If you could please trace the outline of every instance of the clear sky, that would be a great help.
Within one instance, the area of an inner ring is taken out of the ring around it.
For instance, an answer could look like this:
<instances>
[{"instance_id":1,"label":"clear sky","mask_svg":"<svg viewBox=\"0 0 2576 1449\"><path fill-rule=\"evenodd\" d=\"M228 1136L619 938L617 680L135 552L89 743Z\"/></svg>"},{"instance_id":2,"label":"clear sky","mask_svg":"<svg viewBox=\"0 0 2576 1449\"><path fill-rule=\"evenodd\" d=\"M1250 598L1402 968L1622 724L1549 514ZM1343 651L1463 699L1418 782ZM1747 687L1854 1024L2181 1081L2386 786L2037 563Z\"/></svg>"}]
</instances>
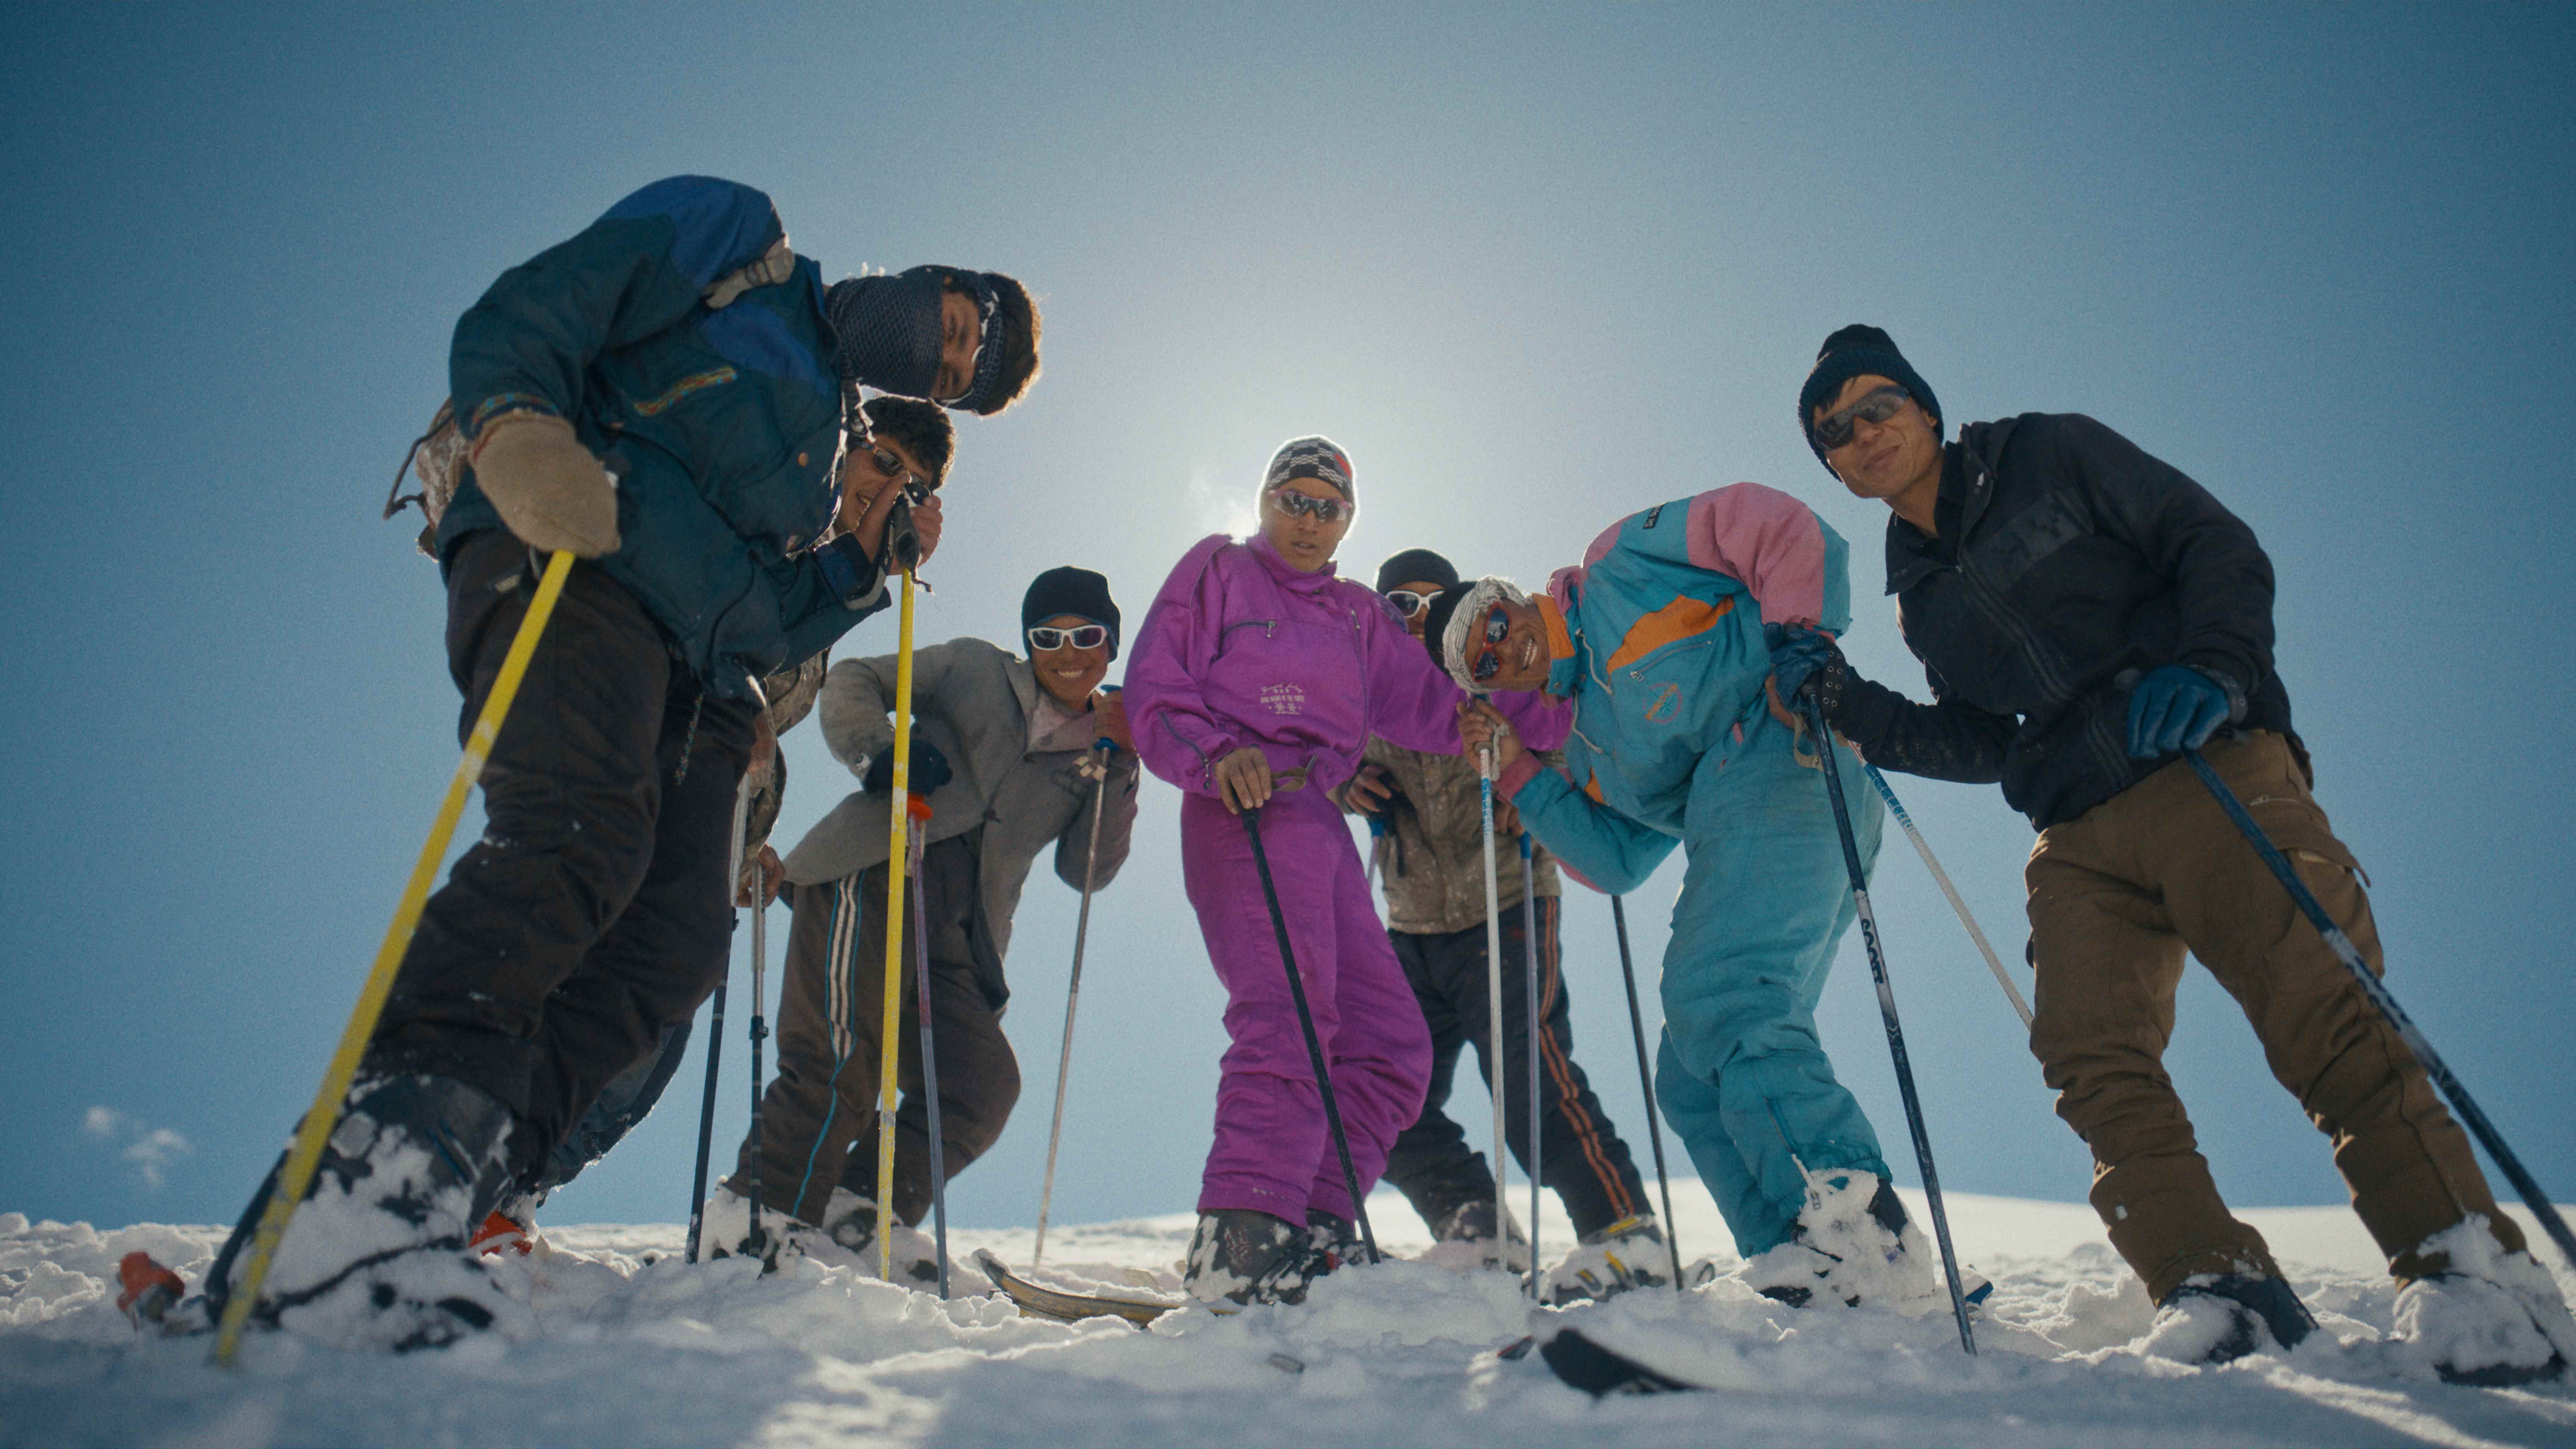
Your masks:
<instances>
[{"instance_id":1,"label":"clear sky","mask_svg":"<svg viewBox=\"0 0 2576 1449\"><path fill-rule=\"evenodd\" d=\"M2397 991L2561 1201L2576 1196L2569 832L2575 789L2566 419L2576 395L2576 12L2561 6L1108 7L11 6L0 10L0 356L0 663L19 702L0 725L0 1209L101 1222L230 1220L315 1086L457 754L437 573L376 510L397 460L440 400L451 324L491 279L659 176L709 172L761 186L826 275L941 260L1021 275L1046 311L1045 377L1005 419L964 422L923 637L1011 637L1026 580L1066 561L1104 570L1133 621L1191 541L1244 520L1256 471L1280 439L1321 430L1350 448L1364 505L1343 557L1357 575L1408 545L1535 583L1619 515L1741 478L1795 491L1853 542L1856 665L1924 697L1881 590L1883 518L1819 469L1792 420L1795 391L1825 333L1857 319L1888 327L1958 422L2040 409L2090 412L2202 481L2258 530L2279 569L2279 660L2328 810L2369 871ZM1187 1209L1208 1139L1222 1004L1177 881L1175 792L1152 783L1127 871L1095 907L1058 1220ZM1909 851L1891 838L1876 895L1946 1183L2072 1201L2089 1181L2005 1004ZM2225 997L2194 971L2169 1059L2224 1189L2245 1204L2340 1201L2329 1158ZM960 1222L1033 1219L1076 902L1040 874L1018 922L1008 1023L1028 1083L1010 1132L953 1192ZM1997 792L1897 781L2005 955L2019 957L2025 825ZM663 1110L548 1210L555 1220L674 1220L685 1210L700 1068L694 1056ZM1632 1141L1644 1137L1605 902L1580 892L1565 914L1579 1053ZM1856 939L1827 992L1822 1031L1910 1181L1901 1115ZM788 843L851 786L808 726L789 738ZM1631 909L1651 981L1679 857ZM717 1136L731 1150L749 1094L737 1007ZM861 625L837 653L890 650L891 615Z\"/></svg>"}]
</instances>

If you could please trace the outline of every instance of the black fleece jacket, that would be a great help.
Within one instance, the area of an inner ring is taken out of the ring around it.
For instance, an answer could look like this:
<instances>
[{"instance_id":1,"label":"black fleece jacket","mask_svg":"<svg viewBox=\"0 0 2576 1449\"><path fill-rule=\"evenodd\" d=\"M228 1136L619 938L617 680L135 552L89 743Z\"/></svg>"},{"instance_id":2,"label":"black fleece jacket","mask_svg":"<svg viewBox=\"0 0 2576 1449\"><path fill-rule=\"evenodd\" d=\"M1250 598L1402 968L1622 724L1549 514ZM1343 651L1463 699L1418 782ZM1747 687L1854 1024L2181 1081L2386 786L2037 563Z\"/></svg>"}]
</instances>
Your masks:
<instances>
[{"instance_id":1,"label":"black fleece jacket","mask_svg":"<svg viewBox=\"0 0 2576 1449\"><path fill-rule=\"evenodd\" d=\"M2251 530L2194 481L2088 416L2035 413L1966 427L1946 450L1939 521L1954 535L1936 540L1892 516L1887 539L1888 592L1897 596L1901 634L1925 668L1936 704L1918 704L1893 690L1848 675L1827 692L1830 719L1874 763L1891 770L1969 783L2001 781L2006 799L2039 829L2083 814L2161 766L2126 753L2126 700L2139 674L2173 662L2201 669L2229 691L2232 726L2290 733L2290 702L2272 667L2274 571Z\"/></svg>"}]
</instances>

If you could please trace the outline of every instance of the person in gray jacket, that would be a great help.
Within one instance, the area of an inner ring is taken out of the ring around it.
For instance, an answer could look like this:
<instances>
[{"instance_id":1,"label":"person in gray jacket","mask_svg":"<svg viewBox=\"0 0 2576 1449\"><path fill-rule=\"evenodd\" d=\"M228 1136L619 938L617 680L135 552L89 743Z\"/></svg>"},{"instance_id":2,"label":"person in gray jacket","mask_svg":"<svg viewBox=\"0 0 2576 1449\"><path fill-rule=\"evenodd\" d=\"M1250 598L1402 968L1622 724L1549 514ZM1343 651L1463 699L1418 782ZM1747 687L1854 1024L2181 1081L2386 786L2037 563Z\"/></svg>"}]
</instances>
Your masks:
<instances>
[{"instance_id":1,"label":"person in gray jacket","mask_svg":"<svg viewBox=\"0 0 2576 1449\"><path fill-rule=\"evenodd\" d=\"M999 1023L1009 993L1004 971L1014 912L1034 858L1051 844L1055 874L1071 888L1108 885L1128 854L1139 781L1138 763L1115 692L1098 688L1119 645L1119 614L1102 575L1067 566L1038 575L1023 599L1024 659L981 639L960 638L915 652L912 788L932 806L921 862L945 1174L952 1178L996 1142L1020 1092L1018 1065ZM745 1139L734 1172L706 1207L707 1240L723 1252L748 1237L747 1183L756 1167L769 1232L815 1229L854 1252L872 1246L876 1196L876 1098L880 1073L895 656L839 661L824 681L818 711L826 747L863 782L786 856L786 881L793 914L778 1025L778 1070L763 1099L757 1142ZM897 1068L902 1087L892 1210L902 1224L916 1224L930 1208L929 1144L916 1032L915 923L907 920ZM1097 862L1089 858L1095 804L1100 812Z\"/></svg>"}]
</instances>

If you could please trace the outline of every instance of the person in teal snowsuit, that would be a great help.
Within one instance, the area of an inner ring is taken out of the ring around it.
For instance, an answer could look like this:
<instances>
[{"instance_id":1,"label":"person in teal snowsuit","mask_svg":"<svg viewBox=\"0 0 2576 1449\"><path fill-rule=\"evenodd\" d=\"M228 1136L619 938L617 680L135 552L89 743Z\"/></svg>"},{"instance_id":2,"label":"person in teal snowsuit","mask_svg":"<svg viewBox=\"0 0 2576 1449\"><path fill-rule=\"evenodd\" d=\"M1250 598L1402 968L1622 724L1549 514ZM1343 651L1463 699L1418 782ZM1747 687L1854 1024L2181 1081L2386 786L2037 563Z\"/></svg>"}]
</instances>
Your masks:
<instances>
[{"instance_id":1,"label":"person in teal snowsuit","mask_svg":"<svg viewBox=\"0 0 2576 1449\"><path fill-rule=\"evenodd\" d=\"M1892 1259L1905 1253L1904 1221L1874 1131L1818 1041L1813 1010L1855 905L1815 745L1765 687L1771 666L1764 628L1794 623L1838 633L1850 623L1847 544L1808 508L1778 490L1742 482L1622 518L1534 599L1499 578L1461 585L1440 597L1427 629L1452 676L1474 691L1541 688L1572 703L1576 718L1562 770L1546 768L1480 706L1463 728L1469 745L1494 740L1500 784L1534 835L1589 884L1616 894L1637 889L1678 844L1688 857L1660 985L1666 1016L1655 1083L1657 1098L1726 1218L1755 1285L1789 1302L1805 1302L1820 1279L1850 1300L1885 1284L1864 1285L1838 1263L1856 1230ZM1884 813L1849 746L1834 747L1865 868L1876 859Z\"/></svg>"}]
</instances>

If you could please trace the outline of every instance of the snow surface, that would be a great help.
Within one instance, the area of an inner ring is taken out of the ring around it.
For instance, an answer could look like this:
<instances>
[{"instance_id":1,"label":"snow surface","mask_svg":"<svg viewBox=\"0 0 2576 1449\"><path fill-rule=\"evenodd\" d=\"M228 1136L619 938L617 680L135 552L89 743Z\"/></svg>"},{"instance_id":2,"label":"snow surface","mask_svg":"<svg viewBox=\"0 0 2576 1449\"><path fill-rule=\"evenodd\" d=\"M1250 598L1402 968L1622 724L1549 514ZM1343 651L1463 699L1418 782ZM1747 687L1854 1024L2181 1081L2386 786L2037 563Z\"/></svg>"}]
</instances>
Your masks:
<instances>
[{"instance_id":1,"label":"snow surface","mask_svg":"<svg viewBox=\"0 0 2576 1449\"><path fill-rule=\"evenodd\" d=\"M1507 1363L1493 1352L1527 1330L1513 1279L1405 1261L1322 1279L1307 1304L1218 1319L1191 1309L1142 1332L1111 1319L1070 1326L1023 1318L998 1297L938 1301L813 1258L762 1281L747 1261L681 1264L677 1225L548 1227L546 1250L503 1269L532 1306L533 1337L478 1336L450 1349L396 1357L344 1350L285 1335L254 1336L230 1373L206 1363L207 1339L138 1339L114 1307L116 1259L142 1248L196 1280L221 1230L146 1224L108 1232L0 1213L0 1445L219 1445L1168 1444L1788 1444L2163 1445L2576 1444L2576 1384L2490 1391L2440 1384L2413 1350L2386 1342L2394 1296L2371 1242L2346 1208L2250 1210L2327 1331L2297 1351L2204 1371L2140 1355L2151 1309L2085 1207L1953 1194L1949 1209L1961 1253L1997 1282L1975 1363L1961 1355L1949 1317L1782 1307L1726 1281L1688 1297L1648 1291L1577 1311L1610 1339L1655 1345L1659 1361L1724 1387L1719 1393L1594 1401L1558 1383L1534 1355ZM1174 1287L1190 1216L1054 1229L1043 1279L1071 1287ZM1706 1255L1726 1240L1712 1204L1695 1183L1676 1184L1683 1250ZM1387 1248L1415 1254L1428 1239L1398 1198L1382 1193L1370 1203ZM961 1264L979 1246L1024 1267L1028 1232L960 1229L951 1244ZM1542 1251L1557 1257L1571 1241L1553 1216Z\"/></svg>"}]
</instances>

